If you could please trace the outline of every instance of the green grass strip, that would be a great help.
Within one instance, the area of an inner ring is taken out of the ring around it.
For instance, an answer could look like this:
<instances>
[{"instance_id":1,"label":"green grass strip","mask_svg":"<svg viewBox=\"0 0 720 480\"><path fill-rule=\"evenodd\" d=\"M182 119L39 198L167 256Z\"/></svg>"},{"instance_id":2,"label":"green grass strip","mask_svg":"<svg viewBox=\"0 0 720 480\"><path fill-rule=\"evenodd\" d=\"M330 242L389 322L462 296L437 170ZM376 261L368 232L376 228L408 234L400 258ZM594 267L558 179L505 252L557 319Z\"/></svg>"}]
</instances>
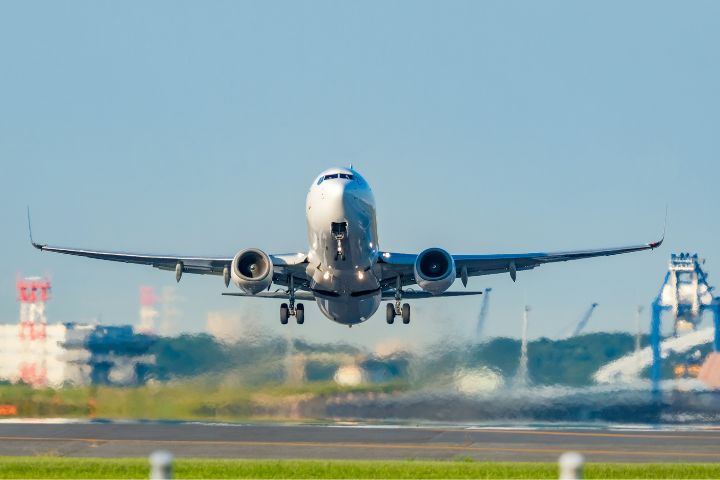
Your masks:
<instances>
[{"instance_id":1,"label":"green grass strip","mask_svg":"<svg viewBox=\"0 0 720 480\"><path fill-rule=\"evenodd\" d=\"M557 465L553 463L491 462L478 462L470 460L444 461L418 461L412 460L396 461L288 460L246 460L178 459L175 464L175 478L206 478L210 479L247 478L269 479L274 478L301 479L319 478L336 479L400 479L413 478L428 479L451 478L499 479L504 478L558 478ZM149 468L147 460L134 458L101 459L54 457L0 457L0 479L63 479L67 478L88 479L139 479L148 478ZM636 479L657 478L690 479L720 478L720 464L627 464L591 463L585 467L585 478Z\"/></svg>"}]
</instances>

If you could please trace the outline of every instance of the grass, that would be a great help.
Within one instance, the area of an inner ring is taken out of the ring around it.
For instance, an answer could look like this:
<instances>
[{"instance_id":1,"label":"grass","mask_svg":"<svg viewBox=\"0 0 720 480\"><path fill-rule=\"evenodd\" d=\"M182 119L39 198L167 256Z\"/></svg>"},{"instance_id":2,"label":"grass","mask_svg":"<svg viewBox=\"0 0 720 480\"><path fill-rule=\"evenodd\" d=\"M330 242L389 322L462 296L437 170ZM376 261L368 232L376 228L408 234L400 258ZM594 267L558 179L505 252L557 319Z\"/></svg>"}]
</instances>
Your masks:
<instances>
[{"instance_id":1,"label":"grass","mask_svg":"<svg viewBox=\"0 0 720 480\"><path fill-rule=\"evenodd\" d=\"M0 384L0 404L9 404L17 407L19 417L41 417L132 419L237 421L262 418L282 418L289 405L308 400L361 392L385 393L406 389L406 385L398 383L352 387L339 386L332 382L311 382L293 386L281 384L267 384L251 387L239 385L219 384L212 379L202 378L132 387L88 386L71 386L61 389L35 388L25 385Z\"/></svg>"},{"instance_id":2,"label":"grass","mask_svg":"<svg viewBox=\"0 0 720 480\"><path fill-rule=\"evenodd\" d=\"M551 463L478 462L466 459L453 461L337 461L315 460L237 460L177 459L174 470L175 478L279 478L298 479L321 478L343 479L350 478L372 479L439 478L471 478L488 479L511 478L558 478L557 464ZM137 458L103 459L45 457L0 457L0 478L5 479L29 478L33 479L88 478L114 478L118 479L147 478L149 470L147 460ZM656 478L699 479L720 477L720 464L619 464L598 463L586 465L584 478Z\"/></svg>"}]
</instances>

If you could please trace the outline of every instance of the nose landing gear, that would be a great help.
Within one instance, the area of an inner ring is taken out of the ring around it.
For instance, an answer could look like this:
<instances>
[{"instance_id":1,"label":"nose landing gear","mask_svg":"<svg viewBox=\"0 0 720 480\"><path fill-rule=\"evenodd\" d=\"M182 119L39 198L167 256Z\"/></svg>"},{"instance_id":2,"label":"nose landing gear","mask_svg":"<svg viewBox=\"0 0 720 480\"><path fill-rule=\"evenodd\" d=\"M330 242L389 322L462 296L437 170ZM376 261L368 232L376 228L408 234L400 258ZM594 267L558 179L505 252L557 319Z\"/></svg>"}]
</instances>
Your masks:
<instances>
[{"instance_id":1,"label":"nose landing gear","mask_svg":"<svg viewBox=\"0 0 720 480\"><path fill-rule=\"evenodd\" d=\"M280 321L282 325L287 325L290 317L295 315L297 324L301 325L304 324L305 317L304 312L304 305L301 303L295 304L295 296L294 277L290 274L288 291L289 297L289 305L286 303L282 303L280 307Z\"/></svg>"},{"instance_id":2,"label":"nose landing gear","mask_svg":"<svg viewBox=\"0 0 720 480\"><path fill-rule=\"evenodd\" d=\"M344 261L346 259L345 254L343 248L343 242L347 235L347 222L331 222L331 228L332 234L336 241L337 242L335 258L336 261L340 259Z\"/></svg>"}]
</instances>

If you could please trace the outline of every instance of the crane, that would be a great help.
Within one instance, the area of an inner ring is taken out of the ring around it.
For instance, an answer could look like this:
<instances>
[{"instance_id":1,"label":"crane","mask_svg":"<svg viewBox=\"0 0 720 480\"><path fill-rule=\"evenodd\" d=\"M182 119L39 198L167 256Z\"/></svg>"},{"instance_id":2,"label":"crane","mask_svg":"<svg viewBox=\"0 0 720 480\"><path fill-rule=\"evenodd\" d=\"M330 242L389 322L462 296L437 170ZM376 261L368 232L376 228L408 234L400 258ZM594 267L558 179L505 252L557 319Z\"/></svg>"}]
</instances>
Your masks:
<instances>
[{"instance_id":1,"label":"crane","mask_svg":"<svg viewBox=\"0 0 720 480\"><path fill-rule=\"evenodd\" d=\"M575 328L570 336L576 336L580 334L585 327L589 321L595 309L598 305L598 303L592 303L590 307L581 318L579 322L576 324Z\"/></svg>"},{"instance_id":2,"label":"crane","mask_svg":"<svg viewBox=\"0 0 720 480\"><path fill-rule=\"evenodd\" d=\"M568 328L565 333L560 336L563 338L570 338L579 335L586 326L590 319L594 311L598 305L598 303L592 303L591 305L574 325Z\"/></svg>"}]
</instances>

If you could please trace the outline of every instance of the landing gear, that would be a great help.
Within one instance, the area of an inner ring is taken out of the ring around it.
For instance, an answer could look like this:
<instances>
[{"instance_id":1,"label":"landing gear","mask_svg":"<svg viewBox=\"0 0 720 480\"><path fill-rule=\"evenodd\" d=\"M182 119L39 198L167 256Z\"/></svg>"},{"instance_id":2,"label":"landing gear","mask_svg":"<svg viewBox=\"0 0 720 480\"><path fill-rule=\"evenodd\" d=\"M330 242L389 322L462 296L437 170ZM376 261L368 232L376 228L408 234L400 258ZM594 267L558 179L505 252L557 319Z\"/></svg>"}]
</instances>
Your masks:
<instances>
[{"instance_id":1,"label":"landing gear","mask_svg":"<svg viewBox=\"0 0 720 480\"><path fill-rule=\"evenodd\" d=\"M343 242L346 237L347 233L347 222L339 222L341 223L331 222L331 229L333 236L337 242L335 258L335 261L342 260L346 260L345 254L343 248Z\"/></svg>"},{"instance_id":2,"label":"landing gear","mask_svg":"<svg viewBox=\"0 0 720 480\"><path fill-rule=\"evenodd\" d=\"M299 303L296 308L295 317L296 315L296 320L297 324L301 325L304 324L304 305L301 303Z\"/></svg>"},{"instance_id":3,"label":"landing gear","mask_svg":"<svg viewBox=\"0 0 720 480\"><path fill-rule=\"evenodd\" d=\"M301 303L295 304L295 296L294 277L290 274L288 291L289 299L289 305L285 303L282 303L280 309L280 320L282 325L287 325L290 317L295 315L297 324L301 325L304 324L304 305Z\"/></svg>"},{"instance_id":4,"label":"landing gear","mask_svg":"<svg viewBox=\"0 0 720 480\"><path fill-rule=\"evenodd\" d=\"M407 303L402 304L402 284L401 277L397 276L397 283L395 293L395 303L387 303L386 310L386 322L389 324L393 324L396 316L401 316L403 324L410 324L411 309L409 304Z\"/></svg>"},{"instance_id":5,"label":"landing gear","mask_svg":"<svg viewBox=\"0 0 720 480\"><path fill-rule=\"evenodd\" d=\"M387 303L386 314L386 322L389 324L393 324L396 313L395 307L393 303Z\"/></svg>"},{"instance_id":6,"label":"landing gear","mask_svg":"<svg viewBox=\"0 0 720 480\"><path fill-rule=\"evenodd\" d=\"M402 304L402 307L397 306L393 303L387 303L386 308L386 322L389 324L393 324L396 316L401 316L403 324L410 324L411 309L410 305L407 303Z\"/></svg>"},{"instance_id":7,"label":"landing gear","mask_svg":"<svg viewBox=\"0 0 720 480\"><path fill-rule=\"evenodd\" d=\"M296 321L298 325L304 324L305 318L304 310L304 306L302 303L298 303L294 308L290 307L287 303L282 303L280 307L280 321L282 325L287 325L289 321L289 317L294 316L296 317Z\"/></svg>"}]
</instances>

